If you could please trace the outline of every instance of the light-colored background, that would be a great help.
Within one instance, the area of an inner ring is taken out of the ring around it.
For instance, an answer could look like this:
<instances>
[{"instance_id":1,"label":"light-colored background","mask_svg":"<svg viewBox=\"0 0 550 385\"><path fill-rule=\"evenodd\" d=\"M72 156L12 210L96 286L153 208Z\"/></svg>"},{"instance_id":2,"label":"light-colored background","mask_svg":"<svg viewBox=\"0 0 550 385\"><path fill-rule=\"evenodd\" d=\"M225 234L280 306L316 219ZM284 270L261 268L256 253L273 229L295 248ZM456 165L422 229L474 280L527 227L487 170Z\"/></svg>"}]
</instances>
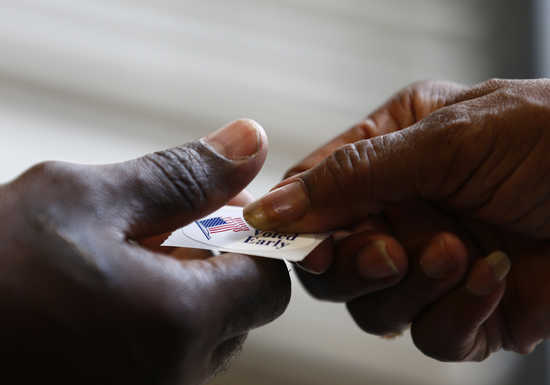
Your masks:
<instances>
[{"instance_id":1,"label":"light-colored background","mask_svg":"<svg viewBox=\"0 0 550 385\"><path fill-rule=\"evenodd\" d=\"M32 163L50 158L89 163L118 161L197 138L237 117L251 117L262 123L270 136L271 153L265 169L250 188L256 195L265 192L292 163L358 119L404 85L418 79L435 78L474 83L493 76L528 75L532 68L525 1L435 0L99 0L0 0L0 181L8 181ZM286 314L276 322L253 333L231 371L215 383L227 385L264 384L379 384L513 384L524 360L512 355L500 354L483 365L454 365L437 363L418 354L408 337L389 342L360 333L341 305L318 303L309 298L295 281L292 302Z\"/></svg>"}]
</instances>

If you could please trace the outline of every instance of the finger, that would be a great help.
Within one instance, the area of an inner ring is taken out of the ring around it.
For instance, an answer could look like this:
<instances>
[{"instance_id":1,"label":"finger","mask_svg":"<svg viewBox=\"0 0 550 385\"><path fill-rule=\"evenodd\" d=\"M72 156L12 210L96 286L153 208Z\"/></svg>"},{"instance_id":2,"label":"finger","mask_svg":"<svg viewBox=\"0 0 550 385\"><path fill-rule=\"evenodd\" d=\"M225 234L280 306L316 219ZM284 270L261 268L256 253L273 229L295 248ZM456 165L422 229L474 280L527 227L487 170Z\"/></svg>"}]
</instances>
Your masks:
<instances>
[{"instance_id":1,"label":"finger","mask_svg":"<svg viewBox=\"0 0 550 385\"><path fill-rule=\"evenodd\" d=\"M151 154L139 159L119 164L99 167L99 169L110 188L106 188L111 195L111 213L126 235L136 238L163 233L182 226L215 210L240 193L259 171L265 159L267 151L267 139L264 131L256 122L249 120L239 120L200 140L168 150Z\"/></svg>"},{"instance_id":2,"label":"finger","mask_svg":"<svg viewBox=\"0 0 550 385\"><path fill-rule=\"evenodd\" d=\"M166 254L173 258L180 260L184 260L203 259L211 258L214 254L209 250L187 248L165 247L161 247L157 249L157 250ZM247 191L243 189L238 195L228 202L228 205L243 206L252 201L253 199L252 195ZM168 237L170 233L164 235L166 236L157 237L153 238L157 240L157 241L161 239L163 241Z\"/></svg>"},{"instance_id":3,"label":"finger","mask_svg":"<svg viewBox=\"0 0 550 385\"><path fill-rule=\"evenodd\" d=\"M303 261L296 263L299 268L310 274L318 275L325 273L329 269L332 264L334 259L335 249L335 239L331 236L314 249Z\"/></svg>"},{"instance_id":4,"label":"finger","mask_svg":"<svg viewBox=\"0 0 550 385\"><path fill-rule=\"evenodd\" d=\"M467 247L455 234L458 230L451 221L425 203L417 202L396 208L394 213L387 214L393 225L395 234L409 255L409 274L399 285L355 300L348 304L348 309L360 327L368 333L380 335L399 334L427 307L459 284L468 268L469 254Z\"/></svg>"},{"instance_id":5,"label":"finger","mask_svg":"<svg viewBox=\"0 0 550 385\"><path fill-rule=\"evenodd\" d=\"M465 90L464 86L455 83L436 81L427 81L413 84L396 94L388 101L372 113L364 120L358 123L315 151L288 171L284 178L290 177L312 168L329 156L340 147L363 140L383 135L406 128L427 116L434 111L448 104L449 100L453 100Z\"/></svg>"},{"instance_id":6,"label":"finger","mask_svg":"<svg viewBox=\"0 0 550 385\"><path fill-rule=\"evenodd\" d=\"M98 239L88 254L96 263L98 275L91 278L102 279L99 296L110 299L122 318L118 322L128 325L119 332L124 336L149 340L155 346L164 346L169 353L191 350L193 354L193 362L210 372L227 358L249 330L269 322L283 313L290 299L290 281L286 265L281 261L256 259L242 255L226 254L205 260L179 261L148 251L138 246L127 243L120 244L119 240L102 242ZM138 347L139 357L148 362L158 359L158 355L152 355Z\"/></svg>"},{"instance_id":7,"label":"finger","mask_svg":"<svg viewBox=\"0 0 550 385\"><path fill-rule=\"evenodd\" d=\"M209 250L200 249L186 248L175 248L175 250L172 250L168 255L172 258L179 260L192 260L207 259L213 257L214 254Z\"/></svg>"},{"instance_id":8,"label":"finger","mask_svg":"<svg viewBox=\"0 0 550 385\"><path fill-rule=\"evenodd\" d=\"M166 241L172 232L168 232L163 234L157 235L139 240L139 244L148 249L152 251L160 252L165 254L169 254L178 248L172 247L166 247L160 246Z\"/></svg>"},{"instance_id":9,"label":"finger","mask_svg":"<svg viewBox=\"0 0 550 385\"><path fill-rule=\"evenodd\" d=\"M245 219L258 229L270 229L285 232L322 232L355 222L397 203L420 198L431 200L443 199L459 189L469 178L473 169L484 162L493 141L493 133L486 130L469 130L471 122L468 110L476 105L471 104L453 108L448 107L440 110L410 128L342 147L314 168L287 180L285 185L245 208ZM476 134L475 139L467 135Z\"/></svg>"},{"instance_id":10,"label":"finger","mask_svg":"<svg viewBox=\"0 0 550 385\"><path fill-rule=\"evenodd\" d=\"M271 321L283 312L290 300L290 282L287 268L283 262L234 254L224 254L204 260L177 261L129 244L123 247L118 258L103 258L103 268L109 272L111 287L124 296L126 301L142 311L171 320L183 328L184 332L194 336L224 340L245 333L249 330ZM209 344L216 341L202 341Z\"/></svg>"},{"instance_id":11,"label":"finger","mask_svg":"<svg viewBox=\"0 0 550 385\"><path fill-rule=\"evenodd\" d=\"M446 101L445 105L449 105L461 102L478 98L488 95L508 86L518 81L514 80L496 79L492 79L475 85L472 87L465 88L451 97Z\"/></svg>"},{"instance_id":12,"label":"finger","mask_svg":"<svg viewBox=\"0 0 550 385\"><path fill-rule=\"evenodd\" d=\"M418 348L430 357L444 361L480 361L485 359L493 352L500 349L502 342L498 336L506 333L503 329L495 334L487 324L490 316L494 327L503 327L492 317L504 293L506 276L510 270L510 260L504 253L496 252L477 262L471 272L466 285L445 297L414 322L411 330L413 339Z\"/></svg>"},{"instance_id":13,"label":"finger","mask_svg":"<svg viewBox=\"0 0 550 385\"><path fill-rule=\"evenodd\" d=\"M150 250L166 254L178 259L203 259L212 255L211 252L203 250L182 248L160 246L170 236L171 232L168 232L163 234L157 235L139 240L140 244ZM241 206L241 207L253 201L253 197L247 190L243 190L236 196L229 201L227 205Z\"/></svg>"},{"instance_id":14,"label":"finger","mask_svg":"<svg viewBox=\"0 0 550 385\"><path fill-rule=\"evenodd\" d=\"M355 233L364 232L386 233L389 234L390 230L389 228L382 218L372 217L353 228L353 231L343 229L333 233L329 238L323 242L315 249L301 262L296 264L301 268L307 272L313 274L324 274L330 267L334 260L336 252L336 245L341 243L342 241Z\"/></svg>"},{"instance_id":15,"label":"finger","mask_svg":"<svg viewBox=\"0 0 550 385\"><path fill-rule=\"evenodd\" d=\"M379 110L365 120L358 123L346 131L330 141L315 151L296 165L287 171L285 175L285 179L307 170L315 166L339 148L345 145L400 129L393 121L388 122L387 113Z\"/></svg>"},{"instance_id":16,"label":"finger","mask_svg":"<svg viewBox=\"0 0 550 385\"><path fill-rule=\"evenodd\" d=\"M228 203L228 205L243 207L252 202L253 202L254 198L252 194L248 191L246 190L242 190L238 195L231 199Z\"/></svg>"},{"instance_id":17,"label":"finger","mask_svg":"<svg viewBox=\"0 0 550 385\"><path fill-rule=\"evenodd\" d=\"M297 268L297 273L306 289L317 299L339 302L347 302L353 299L397 284L405 275L407 271L407 257L402 247L394 238L387 234L370 231L365 231L351 235L337 245L332 264L326 272L320 275L314 275Z\"/></svg>"},{"instance_id":18,"label":"finger","mask_svg":"<svg viewBox=\"0 0 550 385\"><path fill-rule=\"evenodd\" d=\"M467 252L460 240L448 233L441 233L432 239L424 251L423 260L438 261L434 264L435 270L429 270L430 277L426 272L426 267L414 257L409 263L409 275L398 285L352 300L347 306L350 313L358 325L368 333L382 336L402 333L409 325L423 310L440 297L446 294L459 283L467 268Z\"/></svg>"}]
</instances>

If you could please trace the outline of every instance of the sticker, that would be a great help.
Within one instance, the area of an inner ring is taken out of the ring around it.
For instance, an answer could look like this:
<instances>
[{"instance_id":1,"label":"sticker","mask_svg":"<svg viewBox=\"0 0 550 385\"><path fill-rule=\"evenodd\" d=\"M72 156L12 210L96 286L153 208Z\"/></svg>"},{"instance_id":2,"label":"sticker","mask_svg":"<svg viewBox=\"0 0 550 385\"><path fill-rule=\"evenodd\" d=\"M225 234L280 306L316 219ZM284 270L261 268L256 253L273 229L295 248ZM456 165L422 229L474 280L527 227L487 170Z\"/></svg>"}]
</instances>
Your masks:
<instances>
[{"instance_id":1,"label":"sticker","mask_svg":"<svg viewBox=\"0 0 550 385\"><path fill-rule=\"evenodd\" d=\"M262 231L254 229L244 220L242 207L230 206L225 206L208 216L177 230L164 242L162 246L195 248L252 255L286 260L294 262L301 261L329 236L329 234L286 234L270 231Z\"/></svg>"}]
</instances>

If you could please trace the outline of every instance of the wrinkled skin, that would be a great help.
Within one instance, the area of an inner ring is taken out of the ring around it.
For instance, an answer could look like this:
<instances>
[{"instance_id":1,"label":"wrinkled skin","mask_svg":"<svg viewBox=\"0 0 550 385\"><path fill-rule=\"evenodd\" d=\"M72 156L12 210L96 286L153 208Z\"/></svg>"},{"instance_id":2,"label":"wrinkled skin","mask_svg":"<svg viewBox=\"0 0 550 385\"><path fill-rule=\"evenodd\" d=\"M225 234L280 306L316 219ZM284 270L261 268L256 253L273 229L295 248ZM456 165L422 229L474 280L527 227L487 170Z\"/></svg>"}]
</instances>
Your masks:
<instances>
[{"instance_id":1,"label":"wrinkled skin","mask_svg":"<svg viewBox=\"0 0 550 385\"><path fill-rule=\"evenodd\" d=\"M215 257L197 251L159 248L163 234L203 216L226 203L245 187L261 168L267 152L267 142L263 131L254 121L240 120L225 128L226 134L240 136L240 145L219 135L120 164L89 166L52 162L37 165L11 183L0 187L0 321L2 368L3 378L17 378L17 383L50 382L60 384L201 384L223 366L230 355L241 343L249 330L269 322L284 311L290 296L288 271L283 263L228 253ZM232 203L243 204L251 199L242 193Z\"/></svg>"},{"instance_id":2,"label":"wrinkled skin","mask_svg":"<svg viewBox=\"0 0 550 385\"><path fill-rule=\"evenodd\" d=\"M367 332L387 336L399 334L412 323L412 336L419 349L429 356L446 361L482 360L501 348L525 354L550 335L550 178L550 80L516 81L492 80L471 88L444 82L421 82L406 88L367 118L312 154L290 170L281 187L244 209L247 219L258 228L305 232L339 230L335 238L314 251L306 260L299 274L305 286L316 298L345 302L355 321ZM394 275L381 268L380 240L391 260ZM497 250L505 252L496 269L487 256Z\"/></svg>"}]
</instances>

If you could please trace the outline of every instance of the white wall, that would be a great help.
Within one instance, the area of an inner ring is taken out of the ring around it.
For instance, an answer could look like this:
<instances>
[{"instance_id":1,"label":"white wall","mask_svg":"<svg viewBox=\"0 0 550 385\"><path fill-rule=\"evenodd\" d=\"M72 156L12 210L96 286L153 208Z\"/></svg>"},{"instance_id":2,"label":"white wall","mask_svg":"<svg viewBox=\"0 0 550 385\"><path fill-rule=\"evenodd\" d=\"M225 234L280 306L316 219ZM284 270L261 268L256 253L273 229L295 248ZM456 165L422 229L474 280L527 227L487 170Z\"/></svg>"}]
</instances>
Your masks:
<instances>
[{"instance_id":1,"label":"white wall","mask_svg":"<svg viewBox=\"0 0 550 385\"><path fill-rule=\"evenodd\" d=\"M210 0L0 0L0 181L7 181L31 164L48 158L93 163L121 160L199 137L228 121L242 116L258 119L270 134L271 152L267 167L251 188L257 195L266 191L292 163L358 119L399 88L412 81L425 78L441 78L471 83L493 76L502 68L492 46L503 35L492 22L494 1L414 0ZM515 370L515 358L503 354L483 365L449 365L433 362L416 351L407 337L389 343L360 333L340 305L315 303L295 283L294 296L288 312L274 324L254 332L232 371L217 382L224 385L267 384L502 384Z\"/></svg>"}]
</instances>

